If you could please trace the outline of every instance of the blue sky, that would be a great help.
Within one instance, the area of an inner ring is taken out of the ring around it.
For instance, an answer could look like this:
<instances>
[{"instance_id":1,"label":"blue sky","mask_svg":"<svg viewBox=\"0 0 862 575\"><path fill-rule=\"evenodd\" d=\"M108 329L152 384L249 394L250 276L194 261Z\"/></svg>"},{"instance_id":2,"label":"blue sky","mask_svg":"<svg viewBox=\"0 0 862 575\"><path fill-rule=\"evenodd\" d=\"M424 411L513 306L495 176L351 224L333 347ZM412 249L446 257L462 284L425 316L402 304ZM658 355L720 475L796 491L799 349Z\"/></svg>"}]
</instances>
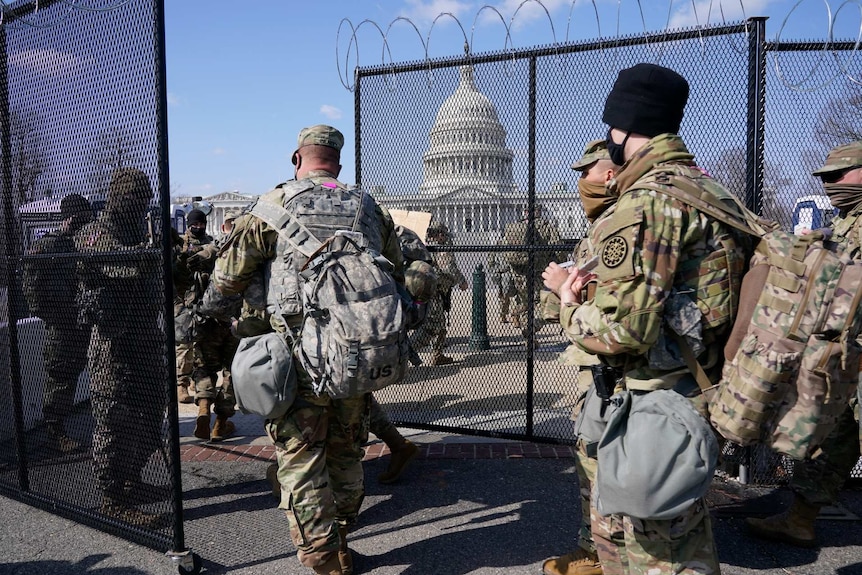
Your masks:
<instances>
[{"instance_id":1,"label":"blue sky","mask_svg":"<svg viewBox=\"0 0 862 575\"><path fill-rule=\"evenodd\" d=\"M637 33L699 24L730 22L753 16L767 16L768 39L817 39L827 38L831 17L835 22L835 38L856 40L862 19L862 4L828 0L566 0L474 2L463 0L319 0L315 1L249 0L241 4L222 0L167 0L166 5L166 43L171 194L207 196L227 191L259 194L294 175L290 159L301 127L326 122L344 131L346 141L341 180L352 183L355 179L353 153L354 95L344 84L352 85L353 67L419 60L431 58L462 54L465 35L471 41L474 54L506 49L506 26L510 26L509 49ZM356 28L356 44L350 43Z\"/></svg>"}]
</instances>

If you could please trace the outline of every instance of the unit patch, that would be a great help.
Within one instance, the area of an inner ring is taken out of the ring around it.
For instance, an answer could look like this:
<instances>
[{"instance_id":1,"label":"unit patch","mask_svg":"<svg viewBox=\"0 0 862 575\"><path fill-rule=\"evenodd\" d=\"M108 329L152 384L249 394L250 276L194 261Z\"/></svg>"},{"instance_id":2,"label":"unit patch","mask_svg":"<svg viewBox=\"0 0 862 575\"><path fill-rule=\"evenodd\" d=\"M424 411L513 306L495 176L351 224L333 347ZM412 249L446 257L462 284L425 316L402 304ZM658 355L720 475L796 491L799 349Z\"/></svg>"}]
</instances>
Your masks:
<instances>
[{"instance_id":1,"label":"unit patch","mask_svg":"<svg viewBox=\"0 0 862 575\"><path fill-rule=\"evenodd\" d=\"M611 238L606 242L602 250L602 263L609 268L613 268L620 265L625 259L628 252L628 245L626 240L622 237L618 235Z\"/></svg>"}]
</instances>

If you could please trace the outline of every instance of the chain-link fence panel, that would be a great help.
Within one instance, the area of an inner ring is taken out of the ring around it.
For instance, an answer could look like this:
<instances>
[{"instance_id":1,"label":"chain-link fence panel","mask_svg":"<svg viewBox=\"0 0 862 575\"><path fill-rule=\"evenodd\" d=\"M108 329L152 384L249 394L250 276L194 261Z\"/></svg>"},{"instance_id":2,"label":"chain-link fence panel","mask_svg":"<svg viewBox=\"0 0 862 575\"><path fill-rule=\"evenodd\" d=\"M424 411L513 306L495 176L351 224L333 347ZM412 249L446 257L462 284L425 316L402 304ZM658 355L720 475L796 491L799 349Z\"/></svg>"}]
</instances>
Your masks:
<instances>
[{"instance_id":1,"label":"chain-link fence panel","mask_svg":"<svg viewBox=\"0 0 862 575\"><path fill-rule=\"evenodd\" d=\"M162 1L132 0L125 2L22 2L14 11L5 9L0 39L0 150L2 157L3 254L5 303L2 330L3 374L0 378L0 489L7 494L161 550L182 547L181 514L176 404L173 398L172 328L169 246L162 233L168 210Z\"/></svg>"},{"instance_id":2,"label":"chain-link fence panel","mask_svg":"<svg viewBox=\"0 0 862 575\"><path fill-rule=\"evenodd\" d=\"M689 32L657 38L630 37L607 43L586 43L519 52L360 70L357 85L358 180L387 208L428 212L451 232L449 245L431 245L436 254L453 254L468 285L462 292L457 283L441 299L443 313L421 329L432 333L413 338L424 363L410 371L405 385L383 391L379 397L394 420L424 427L546 441L574 442L571 415L577 388L578 369L559 360L568 343L557 324L543 319L541 273L550 261L567 261L578 240L584 236L589 225L576 193L579 174L569 166L580 157L586 143L605 136L607 128L601 118L604 101L619 70L639 62L659 60L689 78L692 93L681 133L695 154L704 154L708 166L713 153L745 142L747 104L747 29L739 26L722 29L720 34ZM495 273L500 263L508 268L506 275Z\"/></svg>"},{"instance_id":3,"label":"chain-link fence panel","mask_svg":"<svg viewBox=\"0 0 862 575\"><path fill-rule=\"evenodd\" d=\"M424 363L411 370L404 385L382 391L379 398L395 421L424 428L556 442L575 441L570 416L578 395L578 369L567 364L567 341L556 324L547 321L541 302L548 296L539 278L548 261L565 261L589 225L577 196L577 173L569 168L589 141L606 136L601 109L619 70L643 61L654 61L674 69L688 79L691 91L680 133L700 165L754 210L776 220L789 230L829 224L816 210L824 207L821 186L810 174L833 145L861 137L835 127L852 125L861 100L850 64L850 44L838 44L835 51L824 51L822 45L765 44L763 18L733 26L493 54L360 69L357 76L357 170L359 182L389 209L428 212L449 231L449 243L431 249L454 257L470 286L462 292L454 281L422 338L413 338ZM730 450L725 453L723 466L757 484L787 481L794 463L765 449ZM801 210L810 195L814 209Z\"/></svg>"}]
</instances>

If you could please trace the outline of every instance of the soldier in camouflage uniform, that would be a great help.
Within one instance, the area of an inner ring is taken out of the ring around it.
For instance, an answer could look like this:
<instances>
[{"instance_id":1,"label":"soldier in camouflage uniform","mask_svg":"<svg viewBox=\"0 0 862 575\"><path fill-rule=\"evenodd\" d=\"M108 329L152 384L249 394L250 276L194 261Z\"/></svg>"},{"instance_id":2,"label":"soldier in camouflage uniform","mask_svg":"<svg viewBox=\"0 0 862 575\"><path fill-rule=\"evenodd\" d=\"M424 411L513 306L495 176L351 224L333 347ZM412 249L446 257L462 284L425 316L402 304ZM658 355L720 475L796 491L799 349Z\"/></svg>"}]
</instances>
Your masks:
<instances>
[{"instance_id":1,"label":"soldier in camouflage uniform","mask_svg":"<svg viewBox=\"0 0 862 575\"><path fill-rule=\"evenodd\" d=\"M193 435L202 440L221 441L233 434L236 426L228 419L235 414L235 406L230 369L239 341L231 332L231 323L218 318L204 317L197 311L210 280L210 275L214 266L218 245L206 232L207 223L206 216L202 211L194 209L187 216L188 229L184 238L182 257L177 260L175 278L189 278L176 285L182 313L189 314L192 320L190 339L194 349L194 366L192 377L195 387L195 402L199 408ZM211 409L216 413L215 424L211 426ZM220 377L221 385L216 384Z\"/></svg>"},{"instance_id":2,"label":"soldier in camouflage uniform","mask_svg":"<svg viewBox=\"0 0 862 575\"><path fill-rule=\"evenodd\" d=\"M503 252L490 252L488 260L488 266L489 274L492 284L497 287L497 295L500 308L500 319L501 323L510 323L510 311L513 301L517 302L517 292L515 288L512 271L504 256ZM501 238L496 245L505 245L505 239Z\"/></svg>"},{"instance_id":3,"label":"soldier in camouflage uniform","mask_svg":"<svg viewBox=\"0 0 862 575\"><path fill-rule=\"evenodd\" d=\"M693 352L712 383L719 381L724 343L730 331L738 304L741 275L750 253L748 238L687 204L639 185L646 175L673 170L675 166L694 166L694 159L677 134L689 92L687 81L674 71L651 64L640 64L621 71L605 103L603 121L610 126L607 139L608 152L614 163L623 166L608 186L610 194L619 195L613 214L592 227L590 238L600 258L594 274L574 269L561 288L561 325L573 342L619 372L617 387L647 394L655 389L671 389L689 398L702 414L704 402L697 381L678 351L673 354L671 327L683 319L670 309L695 309L697 323L685 326L686 339L692 336L698 345ZM702 497L671 519L655 520L616 514L603 516L591 505L591 529L604 574L715 574L721 572L707 507ZM593 300L582 301L582 286L595 277L599 278ZM708 192L729 199L731 194L712 182Z\"/></svg>"},{"instance_id":4,"label":"soldier in camouflage uniform","mask_svg":"<svg viewBox=\"0 0 862 575\"><path fill-rule=\"evenodd\" d=\"M794 497L790 508L780 514L764 518L748 518L747 523L752 534L765 538L803 547L813 547L818 544L815 532L815 522L821 507L836 503L840 491L860 457L860 430L858 420L858 401L855 397L841 415L835 428L821 446L816 457L795 463L790 485ZM813 175L820 177L832 205L839 210L839 215L831 224L832 239L838 243L856 260L862 256L862 172L862 140L832 148L823 166L814 171Z\"/></svg>"},{"instance_id":5,"label":"soldier in camouflage uniform","mask_svg":"<svg viewBox=\"0 0 862 575\"><path fill-rule=\"evenodd\" d=\"M145 217L153 192L146 174L135 168L119 168L112 176L104 209L95 221L83 227L75 236L76 249L82 254L78 269L82 292L82 313L93 326L89 352L92 412L95 422L93 434L93 456L97 482L103 493L102 513L133 525L150 528L162 527L170 517L151 514L133 506L142 489L153 487L142 482L141 473L152 454L162 446L162 422L166 406L167 393L149 367L164 364L164 334L160 326L163 290L160 259L145 252L147 237Z\"/></svg>"},{"instance_id":6,"label":"soldier in camouflage uniform","mask_svg":"<svg viewBox=\"0 0 862 575\"><path fill-rule=\"evenodd\" d=\"M58 229L45 235L33 244L25 260L23 290L31 312L43 320L46 337L44 352L46 378L44 386L42 410L48 433L53 445L63 453L71 453L81 445L68 435L64 422L72 410L79 376L86 366L91 327L78 322L76 260L71 257L75 250L73 237L78 230L93 219L93 210L88 200L78 194L69 194L62 199L60 205L61 223ZM53 254L66 254L59 257L45 257Z\"/></svg>"},{"instance_id":7,"label":"soldier in camouflage uniform","mask_svg":"<svg viewBox=\"0 0 862 575\"><path fill-rule=\"evenodd\" d=\"M606 185L614 176L619 168L610 160L605 139L588 142L582 157L572 165L572 169L582 171L578 183L579 195L587 218L591 225L586 236L579 242L572 255L575 268L579 268L597 255L590 238L593 228L599 226L613 214L616 196L608 191ZM548 559L542 565L543 575L602 575L602 570L592 536L590 517L591 488L595 481L597 466L597 460L588 454L586 442L578 438L577 442L576 463L581 501L581 526L576 551ZM575 393L572 420L576 420L583 407L587 392L593 384L590 367L600 363L598 357L583 350L575 344L570 344L557 360L562 364L574 368L573 372ZM542 273L544 285L551 293L544 305L555 309L550 312L543 311L543 315L559 315L560 306L559 291L572 268L565 269L553 262ZM587 293L583 296L585 301L591 301L596 283L592 282L587 285Z\"/></svg>"},{"instance_id":8,"label":"soldier in camouflage uniform","mask_svg":"<svg viewBox=\"0 0 862 575\"><path fill-rule=\"evenodd\" d=\"M199 353L191 332L195 329L194 323L193 306L199 298L205 285L200 285L201 276L190 270L185 262L189 257L199 252L207 245L212 244L212 237L206 234L206 216L200 209L193 209L186 216L187 231L179 239L179 245L175 246L175 255L173 265L174 291L174 310L176 333L176 365L178 402L186 404L195 403L195 398L189 392L189 388L194 392L195 385L193 377L196 361L199 361Z\"/></svg>"},{"instance_id":9,"label":"soldier in camouflage uniform","mask_svg":"<svg viewBox=\"0 0 862 575\"><path fill-rule=\"evenodd\" d=\"M555 253L547 251L535 252L535 271L531 279L526 276L529 272L526 251L504 252L503 253L510 266L516 293L517 306L513 313L513 322L516 328L520 328L525 339L529 337L528 314L531 305L534 309L534 333L540 331L545 324L540 307L540 292L545 290L540 273L557 257ZM541 206L536 206L536 214L534 220L535 237L533 241L534 245L557 245L561 243L559 231L554 224L542 216ZM529 214L526 210L523 218L506 226L504 233L505 244L523 246L527 243L528 219ZM528 281L533 282L534 300L530 301L528 290Z\"/></svg>"},{"instance_id":10,"label":"soldier in camouflage uniform","mask_svg":"<svg viewBox=\"0 0 862 575\"><path fill-rule=\"evenodd\" d=\"M443 354L447 332L448 315L451 304L451 292L456 285L462 292L468 288L467 280L459 269L453 252L432 252L434 270L437 276L437 286L436 295L428 304L428 311L424 322L410 335L410 346L417 352L430 344L432 349L429 365L436 366L452 364L454 359ZM426 233L426 244L436 246L452 245L448 229L443 223L435 220L431 222Z\"/></svg>"},{"instance_id":11,"label":"soldier in camouflage uniform","mask_svg":"<svg viewBox=\"0 0 862 575\"><path fill-rule=\"evenodd\" d=\"M282 487L281 508L285 510L290 524L290 535L297 549L300 562L320 574L332 575L353 574L352 557L347 545L347 529L356 519L364 497L362 461L363 453L362 445L367 441L370 394L342 399L332 399L326 394L316 395L309 375L296 360L298 392L294 405L280 418L266 422L266 431L275 444L279 467L278 478ZM215 291L223 298L239 298L253 277L269 267L274 268L280 244L278 231L253 214L237 218L232 234L220 250L212 280ZM340 169L340 151L344 143L341 132L329 126L319 125L303 129L299 134L298 147L292 156L297 179L309 179L317 185L350 193L347 187L336 179ZM404 280L401 253L391 216L366 194L365 202L371 202L380 238L369 238L394 265L396 279ZM279 293L269 293L267 298L272 328L281 333L291 330L293 337L299 337L303 313L287 313L278 301ZM284 203L283 188L279 187L259 200Z\"/></svg>"}]
</instances>

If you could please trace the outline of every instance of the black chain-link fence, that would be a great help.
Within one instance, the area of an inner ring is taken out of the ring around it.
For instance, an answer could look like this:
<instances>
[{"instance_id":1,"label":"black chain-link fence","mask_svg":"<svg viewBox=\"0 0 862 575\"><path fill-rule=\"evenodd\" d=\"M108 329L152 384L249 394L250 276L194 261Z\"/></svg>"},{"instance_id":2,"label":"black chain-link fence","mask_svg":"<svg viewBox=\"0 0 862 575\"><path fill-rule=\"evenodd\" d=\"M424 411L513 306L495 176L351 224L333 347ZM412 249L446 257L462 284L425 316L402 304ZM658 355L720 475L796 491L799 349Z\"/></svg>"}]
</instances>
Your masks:
<instances>
[{"instance_id":1,"label":"black chain-link fence","mask_svg":"<svg viewBox=\"0 0 862 575\"><path fill-rule=\"evenodd\" d=\"M569 168L590 140L605 138L607 127L600 121L604 102L620 69L648 60L668 66L689 79L691 91L680 134L701 165L754 209L778 220L790 230L796 198L822 193L819 182L809 174L839 140L817 135L833 104L859 92L859 86L846 78L853 45L832 44L836 52L823 51L823 44L778 45L765 43L765 19L757 18L738 25L592 42L359 69L356 76L357 180L389 209L429 212L450 230L451 244L431 248L455 254L460 270L472 283L471 291L454 290L445 324L445 347L430 345L422 353L425 364L411 370L405 385L382 391L379 398L393 419L410 426L474 434L568 443L575 440L571 418L577 374L558 360L567 343L557 324L541 322L539 301L542 284L524 280L540 274L550 256L561 262L588 225L576 193L579 173ZM504 287L497 273L488 274L489 260L505 258L500 242L507 225L526 217L529 225L522 249L529 257L527 270L513 274L521 289ZM766 450L727 454L730 466L743 465L750 482L771 483L787 478L788 461L775 462ZM541 219L549 220L559 230L560 245L535 240ZM455 361L436 361L442 355Z\"/></svg>"},{"instance_id":2,"label":"black chain-link fence","mask_svg":"<svg viewBox=\"0 0 862 575\"><path fill-rule=\"evenodd\" d=\"M179 457L173 362L170 272L160 222L166 221L168 201L163 6L161 0L132 0L106 3L26 2L4 9L0 43L0 147L2 186L2 362L0 366L0 491L163 551L183 549Z\"/></svg>"}]
</instances>

